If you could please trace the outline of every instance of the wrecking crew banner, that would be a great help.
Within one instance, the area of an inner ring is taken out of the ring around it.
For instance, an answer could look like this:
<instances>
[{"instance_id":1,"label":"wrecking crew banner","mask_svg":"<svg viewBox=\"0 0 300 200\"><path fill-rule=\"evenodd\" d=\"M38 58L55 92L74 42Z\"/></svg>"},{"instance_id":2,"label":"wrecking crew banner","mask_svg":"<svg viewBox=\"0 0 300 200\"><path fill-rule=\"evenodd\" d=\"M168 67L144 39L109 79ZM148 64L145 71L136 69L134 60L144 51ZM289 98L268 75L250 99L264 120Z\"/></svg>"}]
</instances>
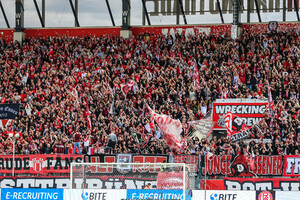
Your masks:
<instances>
[{"instance_id":1,"label":"wrecking crew banner","mask_svg":"<svg viewBox=\"0 0 300 200\"><path fill-rule=\"evenodd\" d=\"M15 160L14 164L15 168L15 173L47 174L48 173L70 173L70 165L72 162L81 163L83 160L83 155L53 155L39 154L34 155L15 155ZM13 163L13 155L4 155L0 157L0 173L12 173Z\"/></svg>"},{"instance_id":2,"label":"wrecking crew banner","mask_svg":"<svg viewBox=\"0 0 300 200\"><path fill-rule=\"evenodd\" d=\"M255 102L241 101L243 100L239 99L236 100L240 102L228 101L228 103L225 99L223 102L217 102L213 103L213 108L212 121L216 122L214 128L215 129L226 129L225 126L225 118L224 116L230 111L234 114L238 115L243 120L247 127L251 127L251 126L260 122L263 117L264 112L265 113L268 103L269 102Z\"/></svg>"},{"instance_id":3,"label":"wrecking crew banner","mask_svg":"<svg viewBox=\"0 0 300 200\"><path fill-rule=\"evenodd\" d=\"M19 110L19 104L0 104L0 119L14 119L18 116Z\"/></svg>"}]
</instances>

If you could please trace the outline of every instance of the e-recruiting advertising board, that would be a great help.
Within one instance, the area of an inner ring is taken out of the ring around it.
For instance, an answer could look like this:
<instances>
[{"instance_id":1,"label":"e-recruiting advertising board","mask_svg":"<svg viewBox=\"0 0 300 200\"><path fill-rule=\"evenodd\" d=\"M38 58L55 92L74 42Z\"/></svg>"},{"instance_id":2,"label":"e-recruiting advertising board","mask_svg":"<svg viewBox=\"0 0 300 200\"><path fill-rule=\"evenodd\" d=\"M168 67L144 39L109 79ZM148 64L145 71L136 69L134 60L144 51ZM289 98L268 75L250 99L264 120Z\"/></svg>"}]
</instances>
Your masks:
<instances>
[{"instance_id":1,"label":"e-recruiting advertising board","mask_svg":"<svg viewBox=\"0 0 300 200\"><path fill-rule=\"evenodd\" d=\"M39 200L60 200L64 199L64 190L62 189L1 189L1 200L32 200L30 199Z\"/></svg>"},{"instance_id":2,"label":"e-recruiting advertising board","mask_svg":"<svg viewBox=\"0 0 300 200\"><path fill-rule=\"evenodd\" d=\"M184 197L183 190L165 190L153 189L149 189L133 190L129 189L128 191L127 189L127 199L131 199L129 200L135 199L139 200L144 199L165 199L180 200L184 199ZM185 199L187 200L191 200L192 192L193 191L186 190Z\"/></svg>"}]
</instances>

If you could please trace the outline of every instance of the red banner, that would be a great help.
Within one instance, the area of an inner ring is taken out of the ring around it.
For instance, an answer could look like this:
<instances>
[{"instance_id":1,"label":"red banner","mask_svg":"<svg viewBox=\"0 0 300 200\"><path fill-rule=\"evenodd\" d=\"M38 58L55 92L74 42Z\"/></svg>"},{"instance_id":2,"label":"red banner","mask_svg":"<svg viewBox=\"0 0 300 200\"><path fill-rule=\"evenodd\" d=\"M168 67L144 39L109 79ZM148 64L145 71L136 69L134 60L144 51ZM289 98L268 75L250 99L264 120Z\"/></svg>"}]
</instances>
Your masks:
<instances>
[{"instance_id":1,"label":"red banner","mask_svg":"<svg viewBox=\"0 0 300 200\"><path fill-rule=\"evenodd\" d=\"M269 191L273 190L290 191L300 191L300 178L249 178L224 178L224 183L226 191L227 190L246 190Z\"/></svg>"},{"instance_id":2,"label":"red banner","mask_svg":"<svg viewBox=\"0 0 300 200\"><path fill-rule=\"evenodd\" d=\"M174 163L184 163L188 165L190 169L189 173L197 173L198 169L198 156L192 155L175 155L174 159Z\"/></svg>"},{"instance_id":3,"label":"red banner","mask_svg":"<svg viewBox=\"0 0 300 200\"><path fill-rule=\"evenodd\" d=\"M38 154L36 155L16 155L14 163L15 168L14 173L28 173L37 174L58 173L70 173L70 165L72 162L81 163L83 159L83 155L54 155ZM4 155L0 157L0 173L12 173L13 163L13 155Z\"/></svg>"},{"instance_id":4,"label":"red banner","mask_svg":"<svg viewBox=\"0 0 300 200\"><path fill-rule=\"evenodd\" d=\"M208 175L219 175L219 174L231 176L243 176L266 175L282 175L283 160L281 156L256 156L254 159L254 168L255 169L251 170L247 163L240 159L236 159L238 156L233 159L231 155L225 155L221 156L214 156L211 160L206 157L206 171ZM205 173L205 169L202 169L203 174Z\"/></svg>"},{"instance_id":5,"label":"red banner","mask_svg":"<svg viewBox=\"0 0 300 200\"><path fill-rule=\"evenodd\" d=\"M216 121L214 128L220 129L224 129L225 131L225 114L229 112L232 112L232 114L236 114L245 122L247 127L251 127L253 125L258 123L263 117L263 115L266 110L268 103L269 102L258 103L254 102L252 103L240 102L241 100L237 99L238 102L233 102L215 103L213 104L213 108L212 121Z\"/></svg>"},{"instance_id":6,"label":"red banner","mask_svg":"<svg viewBox=\"0 0 300 200\"><path fill-rule=\"evenodd\" d=\"M286 155L288 156L284 156L284 176L300 176L300 156L298 155Z\"/></svg>"}]
</instances>

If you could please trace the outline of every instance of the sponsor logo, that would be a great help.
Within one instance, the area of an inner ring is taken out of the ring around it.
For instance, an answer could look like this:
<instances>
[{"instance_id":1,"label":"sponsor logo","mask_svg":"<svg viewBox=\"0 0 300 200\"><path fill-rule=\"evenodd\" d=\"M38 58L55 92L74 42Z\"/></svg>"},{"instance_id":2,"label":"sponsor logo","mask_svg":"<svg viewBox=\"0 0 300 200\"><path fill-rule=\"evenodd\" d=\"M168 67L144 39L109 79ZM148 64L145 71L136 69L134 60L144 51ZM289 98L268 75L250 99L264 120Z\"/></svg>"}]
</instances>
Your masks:
<instances>
[{"instance_id":1,"label":"sponsor logo","mask_svg":"<svg viewBox=\"0 0 300 200\"><path fill-rule=\"evenodd\" d=\"M88 196L88 192L83 193L81 194L81 198L84 200L88 200L89 194Z\"/></svg>"},{"instance_id":2,"label":"sponsor logo","mask_svg":"<svg viewBox=\"0 0 300 200\"><path fill-rule=\"evenodd\" d=\"M269 191L262 191L264 192L260 192L258 196L258 200L273 200L273 196L272 195Z\"/></svg>"},{"instance_id":3,"label":"sponsor logo","mask_svg":"<svg viewBox=\"0 0 300 200\"><path fill-rule=\"evenodd\" d=\"M81 194L81 199L84 200L107 200L107 193L105 192L85 192Z\"/></svg>"},{"instance_id":4,"label":"sponsor logo","mask_svg":"<svg viewBox=\"0 0 300 200\"><path fill-rule=\"evenodd\" d=\"M237 195L236 193L234 194L218 194L214 193L210 195L210 200L235 200L237 199Z\"/></svg>"}]
</instances>

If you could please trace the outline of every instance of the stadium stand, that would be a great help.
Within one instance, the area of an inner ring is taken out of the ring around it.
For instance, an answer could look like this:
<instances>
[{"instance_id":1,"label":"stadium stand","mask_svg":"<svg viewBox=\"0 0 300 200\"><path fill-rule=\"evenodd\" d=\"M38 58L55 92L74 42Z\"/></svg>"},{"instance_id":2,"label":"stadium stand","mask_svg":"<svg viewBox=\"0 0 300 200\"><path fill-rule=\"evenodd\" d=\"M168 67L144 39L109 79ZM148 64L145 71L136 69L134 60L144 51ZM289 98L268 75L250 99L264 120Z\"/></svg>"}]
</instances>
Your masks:
<instances>
[{"instance_id":1,"label":"stadium stand","mask_svg":"<svg viewBox=\"0 0 300 200\"><path fill-rule=\"evenodd\" d=\"M259 33L244 31L238 40L232 40L227 37L210 35L201 37L180 35L161 36L145 33L129 39L109 35L98 37L70 37L26 38L22 46L16 42L8 42L0 39L0 103L21 103L21 110L16 120L1 130L0 153L4 155L12 154L12 139L7 136L10 131L22 132L22 137L18 138L16 144L16 154L87 154L108 153L167 154L171 151L161 138L162 134L156 125L152 123L148 111L143 104L145 100L157 113L163 113L181 121L184 127L181 135L187 138L187 147L175 154L205 154L211 152L217 155L229 154L234 155L238 154L242 146L249 145L250 151L256 155L299 155L300 131L299 99L300 65L299 32L291 31L275 33ZM254 98L261 99L268 98L268 82L270 83L274 104L274 112L272 117L266 111L264 120L260 122L261 131L252 132L250 139L272 139L270 144L240 141L237 145L224 138L202 139L191 137L192 127L186 122L201 119L211 110L211 103L218 98ZM200 83L200 91L195 90L192 79L195 63L199 69ZM121 89L121 85L134 81L126 96ZM89 126L89 116L92 120ZM74 146L81 147L74 150Z\"/></svg>"}]
</instances>

